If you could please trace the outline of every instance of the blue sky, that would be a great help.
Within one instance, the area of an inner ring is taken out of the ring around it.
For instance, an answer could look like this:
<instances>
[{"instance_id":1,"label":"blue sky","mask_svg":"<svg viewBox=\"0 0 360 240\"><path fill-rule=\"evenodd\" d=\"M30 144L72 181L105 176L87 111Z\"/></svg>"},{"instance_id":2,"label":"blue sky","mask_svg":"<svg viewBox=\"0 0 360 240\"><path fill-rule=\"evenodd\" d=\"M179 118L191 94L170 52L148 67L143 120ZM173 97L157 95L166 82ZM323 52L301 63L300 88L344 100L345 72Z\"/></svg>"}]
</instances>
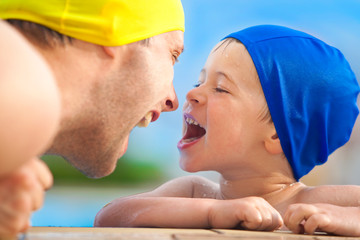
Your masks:
<instances>
[{"instance_id":1,"label":"blue sky","mask_svg":"<svg viewBox=\"0 0 360 240\"><path fill-rule=\"evenodd\" d=\"M135 129L131 134L128 154L135 157L141 161L157 161L166 167L168 172L176 174L180 173L178 165L178 153L176 145L181 136L182 122L182 106L185 100L185 95L197 81L199 73L211 49L222 38L230 33L253 25L268 24L282 25L309 33L340 49L348 60L358 79L360 78L360 1L355 0L225 0L182 0L185 13L186 28L185 33L185 51L180 57L180 62L176 64L175 69L174 85L179 99L180 106L178 110L174 112L161 114L160 119L145 129Z\"/></svg>"}]
</instances>

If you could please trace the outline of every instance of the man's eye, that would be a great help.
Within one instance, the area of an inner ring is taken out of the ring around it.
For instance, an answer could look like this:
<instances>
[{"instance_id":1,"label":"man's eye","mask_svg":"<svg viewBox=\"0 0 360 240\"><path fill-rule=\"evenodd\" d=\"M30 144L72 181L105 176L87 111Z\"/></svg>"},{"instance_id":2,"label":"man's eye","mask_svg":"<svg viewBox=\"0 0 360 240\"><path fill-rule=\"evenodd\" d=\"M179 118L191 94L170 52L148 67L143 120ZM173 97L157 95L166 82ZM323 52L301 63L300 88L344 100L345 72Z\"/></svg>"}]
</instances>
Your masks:
<instances>
[{"instance_id":1,"label":"man's eye","mask_svg":"<svg viewBox=\"0 0 360 240\"><path fill-rule=\"evenodd\" d=\"M215 91L221 93L229 93L229 92L225 90L218 87L214 88Z\"/></svg>"},{"instance_id":2,"label":"man's eye","mask_svg":"<svg viewBox=\"0 0 360 240\"><path fill-rule=\"evenodd\" d=\"M172 55L173 59L173 63L176 64L174 63L179 62L178 57L178 55L176 54L174 54Z\"/></svg>"}]
</instances>

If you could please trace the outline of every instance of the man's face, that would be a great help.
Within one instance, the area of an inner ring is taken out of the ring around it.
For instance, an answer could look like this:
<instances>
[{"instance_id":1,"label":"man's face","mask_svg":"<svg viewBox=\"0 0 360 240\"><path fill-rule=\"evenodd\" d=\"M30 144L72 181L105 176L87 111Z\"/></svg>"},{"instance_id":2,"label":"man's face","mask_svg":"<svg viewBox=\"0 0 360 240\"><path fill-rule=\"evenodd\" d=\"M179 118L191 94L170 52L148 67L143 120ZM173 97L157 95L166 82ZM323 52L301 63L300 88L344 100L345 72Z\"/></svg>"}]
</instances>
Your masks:
<instances>
[{"instance_id":1,"label":"man's face","mask_svg":"<svg viewBox=\"0 0 360 240\"><path fill-rule=\"evenodd\" d=\"M177 110L178 102L173 85L173 67L177 58L183 50L183 31L174 31L155 36L150 39L148 44L134 43L114 48L114 57L110 60L111 64L104 66L103 76L93 83L89 100L86 104L86 109L80 112L78 117L74 118L72 123L67 122L63 123L62 131L59 133L52 149L52 153L60 154L81 171L91 177L100 177L108 175L114 170L117 161L126 151L130 132L144 117L148 112L152 112L152 122L159 118L161 112Z\"/></svg>"}]
</instances>

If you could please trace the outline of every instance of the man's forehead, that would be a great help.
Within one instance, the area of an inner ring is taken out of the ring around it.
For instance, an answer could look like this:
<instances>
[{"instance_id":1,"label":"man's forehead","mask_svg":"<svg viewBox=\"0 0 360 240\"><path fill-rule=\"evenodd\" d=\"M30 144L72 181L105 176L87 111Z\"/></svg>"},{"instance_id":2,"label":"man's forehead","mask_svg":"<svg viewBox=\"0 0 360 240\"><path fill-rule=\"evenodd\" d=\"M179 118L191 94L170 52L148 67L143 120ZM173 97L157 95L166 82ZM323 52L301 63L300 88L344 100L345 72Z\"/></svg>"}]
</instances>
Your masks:
<instances>
[{"instance_id":1,"label":"man's forehead","mask_svg":"<svg viewBox=\"0 0 360 240\"><path fill-rule=\"evenodd\" d=\"M154 39L154 41L157 41L159 39L164 42L165 41L167 45L171 47L172 48L178 48L181 50L183 49L184 45L184 33L181 31L171 31L169 32L163 33L152 37L149 39Z\"/></svg>"},{"instance_id":2,"label":"man's forehead","mask_svg":"<svg viewBox=\"0 0 360 240\"><path fill-rule=\"evenodd\" d=\"M171 31L173 32L169 32L168 39L169 43L171 44L179 50L183 51L184 47L184 33L181 31Z\"/></svg>"}]
</instances>

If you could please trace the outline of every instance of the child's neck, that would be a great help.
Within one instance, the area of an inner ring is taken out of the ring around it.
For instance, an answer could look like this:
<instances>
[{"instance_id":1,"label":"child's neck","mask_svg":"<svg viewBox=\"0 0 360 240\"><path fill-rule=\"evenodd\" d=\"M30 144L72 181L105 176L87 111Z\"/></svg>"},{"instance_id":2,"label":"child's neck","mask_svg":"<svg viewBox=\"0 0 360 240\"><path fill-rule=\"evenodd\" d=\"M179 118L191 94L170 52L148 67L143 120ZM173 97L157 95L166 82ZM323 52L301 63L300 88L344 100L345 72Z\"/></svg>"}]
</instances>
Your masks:
<instances>
[{"instance_id":1,"label":"child's neck","mask_svg":"<svg viewBox=\"0 0 360 240\"><path fill-rule=\"evenodd\" d=\"M263 197L266 200L273 206L282 212L284 207L290 203L294 197L298 194L300 190L304 189L306 186L300 182L296 182L294 178L283 176L278 176L258 177L248 177L228 178L221 174L220 183L220 190L221 198L226 199L232 199L253 196Z\"/></svg>"}]
</instances>

